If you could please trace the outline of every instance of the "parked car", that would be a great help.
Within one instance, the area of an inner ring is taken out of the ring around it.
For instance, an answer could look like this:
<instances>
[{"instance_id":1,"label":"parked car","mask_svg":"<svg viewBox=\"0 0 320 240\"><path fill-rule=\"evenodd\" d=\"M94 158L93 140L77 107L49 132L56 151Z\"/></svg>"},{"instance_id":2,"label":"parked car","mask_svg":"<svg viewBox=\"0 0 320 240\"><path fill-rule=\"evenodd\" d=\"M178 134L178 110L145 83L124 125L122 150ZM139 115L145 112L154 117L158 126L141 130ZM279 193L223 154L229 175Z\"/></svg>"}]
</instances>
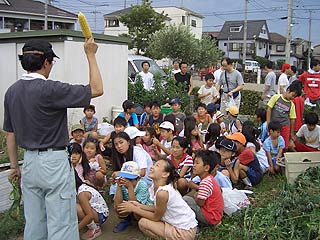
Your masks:
<instances>
[{"instance_id":1,"label":"parked car","mask_svg":"<svg viewBox=\"0 0 320 240\"><path fill-rule=\"evenodd\" d=\"M133 55L129 54L128 57L128 78L133 82L135 82L136 76L138 73L142 71L142 65L141 67L142 62L147 61L149 62L150 66L150 67L149 71L154 75L158 73L159 74L164 78L166 77L166 73L159 67L155 61L147 57L146 57L139 55Z\"/></svg>"},{"instance_id":2,"label":"parked car","mask_svg":"<svg viewBox=\"0 0 320 240\"><path fill-rule=\"evenodd\" d=\"M258 70L259 68L260 70L260 64L256 61L250 60L246 60L245 63L245 71L248 72L257 72Z\"/></svg>"}]
</instances>

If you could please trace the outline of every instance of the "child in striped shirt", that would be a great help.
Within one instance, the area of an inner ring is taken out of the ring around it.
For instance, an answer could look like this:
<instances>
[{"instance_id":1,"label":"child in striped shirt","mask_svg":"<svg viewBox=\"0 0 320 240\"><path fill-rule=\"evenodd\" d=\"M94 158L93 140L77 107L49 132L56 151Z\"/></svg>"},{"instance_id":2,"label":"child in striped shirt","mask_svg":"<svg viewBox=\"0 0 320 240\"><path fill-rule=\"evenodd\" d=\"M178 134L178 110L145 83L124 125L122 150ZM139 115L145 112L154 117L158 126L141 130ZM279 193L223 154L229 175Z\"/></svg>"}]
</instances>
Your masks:
<instances>
[{"instance_id":1,"label":"child in striped shirt","mask_svg":"<svg viewBox=\"0 0 320 240\"><path fill-rule=\"evenodd\" d=\"M203 150L196 153L193 169L193 174L199 176L201 180L198 191L194 197L188 196L184 196L183 198L194 212L199 223L206 225L215 225L219 224L221 220L223 215L224 203L221 190L218 183L215 180L211 172L215 172L219 167L219 163L220 157L218 153L207 150Z\"/></svg>"}]
</instances>

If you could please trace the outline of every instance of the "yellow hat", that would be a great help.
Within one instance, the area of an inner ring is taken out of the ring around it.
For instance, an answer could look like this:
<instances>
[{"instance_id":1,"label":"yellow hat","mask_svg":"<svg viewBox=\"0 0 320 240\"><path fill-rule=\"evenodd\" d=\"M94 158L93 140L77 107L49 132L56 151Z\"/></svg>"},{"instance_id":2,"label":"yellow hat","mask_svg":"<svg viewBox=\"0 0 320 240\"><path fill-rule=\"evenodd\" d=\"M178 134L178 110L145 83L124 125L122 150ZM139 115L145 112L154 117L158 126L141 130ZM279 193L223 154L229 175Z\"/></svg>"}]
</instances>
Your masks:
<instances>
[{"instance_id":1,"label":"yellow hat","mask_svg":"<svg viewBox=\"0 0 320 240\"><path fill-rule=\"evenodd\" d=\"M228 108L226 108L226 111L230 113L231 115L236 116L239 114L239 110L237 106L232 106Z\"/></svg>"}]
</instances>

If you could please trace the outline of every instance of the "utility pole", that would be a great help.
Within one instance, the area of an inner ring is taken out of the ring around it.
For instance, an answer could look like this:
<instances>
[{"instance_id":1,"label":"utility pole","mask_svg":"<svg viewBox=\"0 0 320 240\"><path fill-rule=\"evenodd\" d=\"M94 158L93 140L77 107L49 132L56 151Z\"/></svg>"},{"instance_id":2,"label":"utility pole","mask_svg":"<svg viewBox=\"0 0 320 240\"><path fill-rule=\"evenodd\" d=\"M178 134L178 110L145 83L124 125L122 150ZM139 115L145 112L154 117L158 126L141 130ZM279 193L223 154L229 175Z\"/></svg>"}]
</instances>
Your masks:
<instances>
[{"instance_id":1,"label":"utility pole","mask_svg":"<svg viewBox=\"0 0 320 240\"><path fill-rule=\"evenodd\" d=\"M96 6L94 6L94 11L91 11L92 14L94 14L94 32L96 32L96 21L97 23L96 18L97 13L101 13L101 12L96 10Z\"/></svg>"},{"instance_id":2,"label":"utility pole","mask_svg":"<svg viewBox=\"0 0 320 240\"><path fill-rule=\"evenodd\" d=\"M290 63L290 53L291 47L292 29L292 0L288 0L288 16L287 31L286 46L285 51L286 49L285 57L286 63Z\"/></svg>"},{"instance_id":3,"label":"utility pole","mask_svg":"<svg viewBox=\"0 0 320 240\"><path fill-rule=\"evenodd\" d=\"M310 63L311 49L311 35L312 19L312 10L309 10L309 37L308 41L309 39L308 46L308 54L307 65L307 69L311 68L310 67Z\"/></svg>"},{"instance_id":4,"label":"utility pole","mask_svg":"<svg viewBox=\"0 0 320 240\"><path fill-rule=\"evenodd\" d=\"M48 30L48 0L46 0L45 3L45 13L44 11L45 19L44 26L44 30Z\"/></svg>"},{"instance_id":5,"label":"utility pole","mask_svg":"<svg viewBox=\"0 0 320 240\"><path fill-rule=\"evenodd\" d=\"M243 64L245 64L246 59L247 43L247 22L248 6L248 0L245 0L245 11L244 28L243 47L242 51L243 49Z\"/></svg>"},{"instance_id":6,"label":"utility pole","mask_svg":"<svg viewBox=\"0 0 320 240\"><path fill-rule=\"evenodd\" d=\"M126 0L124 0L124 8L126 8Z\"/></svg>"}]
</instances>

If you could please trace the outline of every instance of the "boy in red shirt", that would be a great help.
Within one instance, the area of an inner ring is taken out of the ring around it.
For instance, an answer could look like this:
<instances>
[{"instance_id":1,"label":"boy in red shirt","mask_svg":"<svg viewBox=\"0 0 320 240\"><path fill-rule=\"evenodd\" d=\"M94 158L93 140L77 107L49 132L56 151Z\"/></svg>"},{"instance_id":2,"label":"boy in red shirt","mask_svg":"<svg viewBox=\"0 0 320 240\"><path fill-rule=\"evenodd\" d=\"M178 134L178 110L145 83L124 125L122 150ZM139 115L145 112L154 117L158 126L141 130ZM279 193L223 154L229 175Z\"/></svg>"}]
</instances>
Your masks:
<instances>
[{"instance_id":1,"label":"boy in red shirt","mask_svg":"<svg viewBox=\"0 0 320 240\"><path fill-rule=\"evenodd\" d=\"M198 191L194 196L194 198L190 196L184 196L183 198L195 213L199 224L208 225L217 225L220 223L223 216L224 203L221 190L218 184L211 173L218 170L221 158L219 153L207 150L203 150L196 153L193 169L193 174L199 176L201 180Z\"/></svg>"}]
</instances>

